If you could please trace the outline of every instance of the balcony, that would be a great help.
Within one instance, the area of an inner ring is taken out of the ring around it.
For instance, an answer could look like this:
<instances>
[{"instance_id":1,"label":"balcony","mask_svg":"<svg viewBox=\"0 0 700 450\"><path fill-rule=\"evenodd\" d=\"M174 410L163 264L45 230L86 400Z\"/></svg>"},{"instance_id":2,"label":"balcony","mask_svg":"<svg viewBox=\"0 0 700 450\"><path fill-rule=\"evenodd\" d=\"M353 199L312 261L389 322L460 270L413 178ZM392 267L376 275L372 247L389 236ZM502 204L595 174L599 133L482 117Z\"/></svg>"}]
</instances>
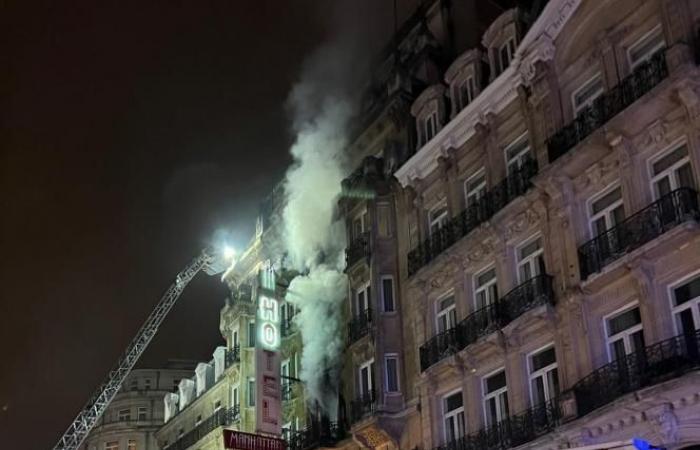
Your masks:
<instances>
[{"instance_id":1,"label":"balcony","mask_svg":"<svg viewBox=\"0 0 700 450\"><path fill-rule=\"evenodd\" d=\"M371 253L370 238L369 232L364 232L353 240L346 250L346 270L363 258L369 258Z\"/></svg>"},{"instance_id":2,"label":"balcony","mask_svg":"<svg viewBox=\"0 0 700 450\"><path fill-rule=\"evenodd\" d=\"M331 422L323 420L319 423L314 421L311 426L299 431L290 433L288 441L288 450L309 450L324 447L332 447L340 441L345 438L346 434L345 428L340 424L336 422Z\"/></svg>"},{"instance_id":3,"label":"balcony","mask_svg":"<svg viewBox=\"0 0 700 450\"><path fill-rule=\"evenodd\" d=\"M240 420L239 407L238 405L225 409L220 409L203 421L197 425L189 432L185 434L166 448L168 450L184 450L193 446L207 435L218 427L230 425Z\"/></svg>"},{"instance_id":4,"label":"balcony","mask_svg":"<svg viewBox=\"0 0 700 450\"><path fill-rule=\"evenodd\" d=\"M677 377L691 370L700 368L700 330L677 336L667 340L659 342L599 368L575 384L572 389L574 393L579 417L583 416L600 407L605 405L626 394L651 385Z\"/></svg>"},{"instance_id":5,"label":"balcony","mask_svg":"<svg viewBox=\"0 0 700 450\"><path fill-rule=\"evenodd\" d=\"M569 151L580 142L648 92L668 76L668 70L665 57L665 51L659 51L650 60L636 68L634 72L623 79L619 84L600 96L589 106L580 112L574 120L555 133L547 142L549 163L551 163Z\"/></svg>"},{"instance_id":6,"label":"balcony","mask_svg":"<svg viewBox=\"0 0 700 450\"><path fill-rule=\"evenodd\" d=\"M293 384L293 380L283 378L281 386L281 397L283 401L290 401L294 399L295 395Z\"/></svg>"},{"instance_id":7,"label":"balcony","mask_svg":"<svg viewBox=\"0 0 700 450\"><path fill-rule=\"evenodd\" d=\"M459 351L476 342L479 338L505 326L529 310L541 305L554 302L554 295L552 287L552 277L548 275L539 275L519 285L494 303L478 310L466 317L453 328L438 334L425 343L419 350L420 354L421 370L424 371L441 360Z\"/></svg>"},{"instance_id":8,"label":"balcony","mask_svg":"<svg viewBox=\"0 0 700 450\"><path fill-rule=\"evenodd\" d=\"M287 319L282 319L280 326L281 330L281 337L285 338L290 336L298 331L298 327L292 319L294 318L289 318Z\"/></svg>"},{"instance_id":9,"label":"balcony","mask_svg":"<svg viewBox=\"0 0 700 450\"><path fill-rule=\"evenodd\" d=\"M240 362L240 345L236 344L233 348L226 350L225 357L225 367L227 368L236 363Z\"/></svg>"},{"instance_id":10,"label":"balcony","mask_svg":"<svg viewBox=\"0 0 700 450\"><path fill-rule=\"evenodd\" d=\"M369 333L372 323L372 312L371 308L367 308L366 310L352 319L348 325L348 345L350 345Z\"/></svg>"},{"instance_id":11,"label":"balcony","mask_svg":"<svg viewBox=\"0 0 700 450\"><path fill-rule=\"evenodd\" d=\"M434 450L500 450L519 446L532 441L552 431L560 424L561 412L558 406L558 399L554 399L509 417L495 425L481 429L479 432L463 437L434 448Z\"/></svg>"},{"instance_id":12,"label":"balcony","mask_svg":"<svg viewBox=\"0 0 700 450\"><path fill-rule=\"evenodd\" d=\"M617 225L580 246L578 252L580 267L581 279L585 280L592 274L600 271L609 264L658 237L680 224L690 220L700 220L700 210L698 206L698 195L695 190L688 188L680 188L662 197L657 201L624 220Z\"/></svg>"},{"instance_id":13,"label":"balcony","mask_svg":"<svg viewBox=\"0 0 700 450\"><path fill-rule=\"evenodd\" d=\"M508 176L490 190L476 203L468 207L421 243L408 254L408 273L411 277L421 268L436 258L444 251L481 224L487 221L516 198L526 193L531 186L531 178L538 173L537 162L533 159L529 159L522 167Z\"/></svg>"},{"instance_id":14,"label":"balcony","mask_svg":"<svg viewBox=\"0 0 700 450\"><path fill-rule=\"evenodd\" d=\"M376 396L374 390L370 390L370 391L362 395L358 398L352 401L350 407L350 417L351 423L355 423L370 415L376 411Z\"/></svg>"}]
</instances>

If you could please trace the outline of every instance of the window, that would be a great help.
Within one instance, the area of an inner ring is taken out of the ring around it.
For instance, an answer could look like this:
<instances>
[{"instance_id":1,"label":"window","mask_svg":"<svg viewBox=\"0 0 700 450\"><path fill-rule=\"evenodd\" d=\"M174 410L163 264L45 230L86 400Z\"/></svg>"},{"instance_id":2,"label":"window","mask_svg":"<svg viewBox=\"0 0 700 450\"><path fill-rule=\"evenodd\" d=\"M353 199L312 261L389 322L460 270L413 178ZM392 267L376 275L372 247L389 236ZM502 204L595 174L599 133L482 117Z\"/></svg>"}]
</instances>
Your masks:
<instances>
[{"instance_id":1,"label":"window","mask_svg":"<svg viewBox=\"0 0 700 450\"><path fill-rule=\"evenodd\" d=\"M358 317L366 313L367 310L369 309L371 288L369 283L358 289L356 293L356 313Z\"/></svg>"},{"instance_id":2,"label":"window","mask_svg":"<svg viewBox=\"0 0 700 450\"><path fill-rule=\"evenodd\" d=\"M464 436L465 432L464 411L462 391L461 390L443 397L443 415L445 439L445 443L451 442Z\"/></svg>"},{"instance_id":3,"label":"window","mask_svg":"<svg viewBox=\"0 0 700 450\"><path fill-rule=\"evenodd\" d=\"M137 450L137 444L136 440L128 440L127 445L127 450Z\"/></svg>"},{"instance_id":4,"label":"window","mask_svg":"<svg viewBox=\"0 0 700 450\"><path fill-rule=\"evenodd\" d=\"M214 403L214 413L222 408L222 405L221 400L216 400Z\"/></svg>"},{"instance_id":5,"label":"window","mask_svg":"<svg viewBox=\"0 0 700 450\"><path fill-rule=\"evenodd\" d=\"M672 289L672 296L673 314L677 332L686 334L693 333L700 328L700 275Z\"/></svg>"},{"instance_id":6,"label":"window","mask_svg":"<svg viewBox=\"0 0 700 450\"><path fill-rule=\"evenodd\" d=\"M385 374L386 392L392 393L400 391L399 387L398 366L398 354L386 354L385 357Z\"/></svg>"},{"instance_id":7,"label":"window","mask_svg":"<svg viewBox=\"0 0 700 450\"><path fill-rule=\"evenodd\" d=\"M549 347L538 351L530 355L528 361L529 366L531 405L536 406L545 402L552 400L558 396L559 390L558 369L554 346Z\"/></svg>"},{"instance_id":8,"label":"window","mask_svg":"<svg viewBox=\"0 0 700 450\"><path fill-rule=\"evenodd\" d=\"M652 58L656 53L665 48L666 45L661 25L657 25L656 27L642 37L628 49L628 57L631 69L634 70L641 64Z\"/></svg>"},{"instance_id":9,"label":"window","mask_svg":"<svg viewBox=\"0 0 700 450\"><path fill-rule=\"evenodd\" d=\"M509 414L508 405L507 390L505 370L501 369L496 373L484 378L483 382L484 394L484 407L486 418L486 423L487 427L495 425L507 418Z\"/></svg>"},{"instance_id":10,"label":"window","mask_svg":"<svg viewBox=\"0 0 700 450\"><path fill-rule=\"evenodd\" d=\"M149 390L151 389L151 379L145 379L144 382L144 389Z\"/></svg>"},{"instance_id":11,"label":"window","mask_svg":"<svg viewBox=\"0 0 700 450\"><path fill-rule=\"evenodd\" d=\"M380 205L377 205L377 228L379 236L384 237L389 237L392 235L391 224L391 211L390 206L384 204Z\"/></svg>"},{"instance_id":12,"label":"window","mask_svg":"<svg viewBox=\"0 0 700 450\"><path fill-rule=\"evenodd\" d=\"M468 178L464 183L465 197L465 202L467 207L477 204L486 194L486 178L484 169L480 169L476 174Z\"/></svg>"},{"instance_id":13,"label":"window","mask_svg":"<svg viewBox=\"0 0 700 450\"><path fill-rule=\"evenodd\" d=\"M131 413L130 409L122 409L118 411L118 420L121 421L130 421L131 419Z\"/></svg>"},{"instance_id":14,"label":"window","mask_svg":"<svg viewBox=\"0 0 700 450\"><path fill-rule=\"evenodd\" d=\"M507 172L509 175L519 170L527 162L532 159L531 150L527 136L522 136L512 144L508 145L505 149Z\"/></svg>"},{"instance_id":15,"label":"window","mask_svg":"<svg viewBox=\"0 0 700 450\"><path fill-rule=\"evenodd\" d=\"M138 380L137 378L133 378L130 382L130 390L137 390L138 388Z\"/></svg>"},{"instance_id":16,"label":"window","mask_svg":"<svg viewBox=\"0 0 700 450\"><path fill-rule=\"evenodd\" d=\"M590 207L591 223L592 230L595 235L599 235L623 221L625 217L621 188L618 186L591 203Z\"/></svg>"},{"instance_id":17,"label":"window","mask_svg":"<svg viewBox=\"0 0 700 450\"><path fill-rule=\"evenodd\" d=\"M250 347L254 347L256 343L256 335L255 337L256 331L255 322L253 321L249 321L248 326L248 346Z\"/></svg>"},{"instance_id":18,"label":"window","mask_svg":"<svg viewBox=\"0 0 700 450\"><path fill-rule=\"evenodd\" d=\"M578 116L581 111L593 104L596 99L604 92L605 88L601 74L596 74L596 75L584 83L584 85L575 91L572 95L572 99L574 114L574 116Z\"/></svg>"},{"instance_id":19,"label":"window","mask_svg":"<svg viewBox=\"0 0 700 450\"><path fill-rule=\"evenodd\" d=\"M394 295L394 282L392 276L381 276L382 288L382 296L383 312L395 312Z\"/></svg>"},{"instance_id":20,"label":"window","mask_svg":"<svg viewBox=\"0 0 700 450\"><path fill-rule=\"evenodd\" d=\"M695 182L691 165L689 158L687 145L683 144L671 151L667 152L653 161L651 166L652 174L652 185L656 200L678 188L685 187L695 188Z\"/></svg>"},{"instance_id":21,"label":"window","mask_svg":"<svg viewBox=\"0 0 700 450\"><path fill-rule=\"evenodd\" d=\"M290 442L292 437L292 422L288 422L282 425L282 437L285 441Z\"/></svg>"},{"instance_id":22,"label":"window","mask_svg":"<svg viewBox=\"0 0 700 450\"><path fill-rule=\"evenodd\" d=\"M239 391L239 387L240 386L236 385L231 387L231 406L238 406L240 403Z\"/></svg>"},{"instance_id":23,"label":"window","mask_svg":"<svg viewBox=\"0 0 700 450\"><path fill-rule=\"evenodd\" d=\"M148 416L148 408L146 407L138 407L137 412L137 418L139 421L143 421L147 420Z\"/></svg>"},{"instance_id":24,"label":"window","mask_svg":"<svg viewBox=\"0 0 700 450\"><path fill-rule=\"evenodd\" d=\"M286 359L281 362L280 369L281 377L282 393L286 392L289 388L290 382L290 359Z\"/></svg>"},{"instance_id":25,"label":"window","mask_svg":"<svg viewBox=\"0 0 700 450\"><path fill-rule=\"evenodd\" d=\"M532 278L545 273L545 268L542 244L542 239L539 237L523 245L517 250L518 264L518 272L519 282L522 283Z\"/></svg>"},{"instance_id":26,"label":"window","mask_svg":"<svg viewBox=\"0 0 700 450\"><path fill-rule=\"evenodd\" d=\"M201 414L197 416L195 420L195 427L202 423L202 416Z\"/></svg>"},{"instance_id":27,"label":"window","mask_svg":"<svg viewBox=\"0 0 700 450\"><path fill-rule=\"evenodd\" d=\"M429 141L437 134L438 128L438 120L437 111L434 111L427 115L423 122L423 134L424 138L423 145Z\"/></svg>"},{"instance_id":28,"label":"window","mask_svg":"<svg viewBox=\"0 0 700 450\"><path fill-rule=\"evenodd\" d=\"M455 85L453 92L453 100L456 106L456 111L460 111L465 107L475 98L476 94L474 78L471 75L464 80Z\"/></svg>"},{"instance_id":29,"label":"window","mask_svg":"<svg viewBox=\"0 0 700 450\"><path fill-rule=\"evenodd\" d=\"M515 38L509 38L500 48L498 54L498 65L496 73L499 74L505 70L510 64L515 54L516 48Z\"/></svg>"},{"instance_id":30,"label":"window","mask_svg":"<svg viewBox=\"0 0 700 450\"><path fill-rule=\"evenodd\" d=\"M232 331L231 349L238 347L239 347L240 342L239 337L239 332L238 328L237 328Z\"/></svg>"},{"instance_id":31,"label":"window","mask_svg":"<svg viewBox=\"0 0 700 450\"><path fill-rule=\"evenodd\" d=\"M433 236L441 229L445 226L448 220L448 215L446 202L444 201L432 209L429 213L429 227L431 236Z\"/></svg>"},{"instance_id":32,"label":"window","mask_svg":"<svg viewBox=\"0 0 700 450\"><path fill-rule=\"evenodd\" d=\"M605 319L606 340L610 362L620 359L633 352L642 351L645 346L640 311L636 305L619 312L617 312Z\"/></svg>"},{"instance_id":33,"label":"window","mask_svg":"<svg viewBox=\"0 0 700 450\"><path fill-rule=\"evenodd\" d=\"M248 406L252 407L255 406L256 402L255 382L255 378L249 378L248 381Z\"/></svg>"},{"instance_id":34,"label":"window","mask_svg":"<svg viewBox=\"0 0 700 450\"><path fill-rule=\"evenodd\" d=\"M475 305L476 310L479 310L495 303L498 298L497 280L495 268L491 268L475 276L475 291L474 295L476 304Z\"/></svg>"},{"instance_id":35,"label":"window","mask_svg":"<svg viewBox=\"0 0 700 450\"><path fill-rule=\"evenodd\" d=\"M181 438L184 434L184 428L180 428L178 431L178 438Z\"/></svg>"},{"instance_id":36,"label":"window","mask_svg":"<svg viewBox=\"0 0 700 450\"><path fill-rule=\"evenodd\" d=\"M360 393L363 397L366 396L372 395L375 383L374 382L374 360L369 360L360 366L359 373L359 387Z\"/></svg>"},{"instance_id":37,"label":"window","mask_svg":"<svg viewBox=\"0 0 700 450\"><path fill-rule=\"evenodd\" d=\"M174 379L173 382L173 391L178 391L179 389L179 387L180 379Z\"/></svg>"},{"instance_id":38,"label":"window","mask_svg":"<svg viewBox=\"0 0 700 450\"><path fill-rule=\"evenodd\" d=\"M453 295L438 301L437 305L438 309L437 314L437 329L438 333L441 333L451 329L456 326L456 314L455 299Z\"/></svg>"},{"instance_id":39,"label":"window","mask_svg":"<svg viewBox=\"0 0 700 450\"><path fill-rule=\"evenodd\" d=\"M119 450L119 443L120 442L116 441L105 442L105 450Z\"/></svg>"},{"instance_id":40,"label":"window","mask_svg":"<svg viewBox=\"0 0 700 450\"><path fill-rule=\"evenodd\" d=\"M352 240L359 238L368 228L369 222L369 216L367 211L363 211L363 212L355 217L352 222Z\"/></svg>"}]
</instances>

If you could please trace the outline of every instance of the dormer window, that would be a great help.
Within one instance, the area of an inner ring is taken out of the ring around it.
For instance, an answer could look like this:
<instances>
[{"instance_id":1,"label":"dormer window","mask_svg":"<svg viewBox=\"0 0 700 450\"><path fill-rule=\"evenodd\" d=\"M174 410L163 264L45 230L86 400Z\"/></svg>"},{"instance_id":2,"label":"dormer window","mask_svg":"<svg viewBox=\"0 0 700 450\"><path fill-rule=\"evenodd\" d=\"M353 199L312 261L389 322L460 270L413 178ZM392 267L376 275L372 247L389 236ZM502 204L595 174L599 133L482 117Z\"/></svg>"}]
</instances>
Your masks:
<instances>
[{"instance_id":1,"label":"dormer window","mask_svg":"<svg viewBox=\"0 0 700 450\"><path fill-rule=\"evenodd\" d=\"M474 78L470 76L455 86L453 94L453 99L456 103L456 111L460 111L470 103L474 98L476 93Z\"/></svg>"},{"instance_id":2,"label":"dormer window","mask_svg":"<svg viewBox=\"0 0 700 450\"><path fill-rule=\"evenodd\" d=\"M429 87L420 94L411 107L411 114L415 117L416 129L418 140L418 145L423 146L433 138L439 131L445 117L444 96L445 88L440 83Z\"/></svg>"},{"instance_id":3,"label":"dormer window","mask_svg":"<svg viewBox=\"0 0 700 450\"><path fill-rule=\"evenodd\" d=\"M515 54L516 46L515 38L511 36L500 48L498 55L498 65L496 70L498 74L502 73L510 64L513 59Z\"/></svg>"},{"instance_id":4,"label":"dormer window","mask_svg":"<svg viewBox=\"0 0 700 450\"><path fill-rule=\"evenodd\" d=\"M424 135L424 143L426 143L432 139L437 133L438 129L438 124L437 111L434 111L428 115L424 120L423 124L424 130L423 137Z\"/></svg>"}]
</instances>

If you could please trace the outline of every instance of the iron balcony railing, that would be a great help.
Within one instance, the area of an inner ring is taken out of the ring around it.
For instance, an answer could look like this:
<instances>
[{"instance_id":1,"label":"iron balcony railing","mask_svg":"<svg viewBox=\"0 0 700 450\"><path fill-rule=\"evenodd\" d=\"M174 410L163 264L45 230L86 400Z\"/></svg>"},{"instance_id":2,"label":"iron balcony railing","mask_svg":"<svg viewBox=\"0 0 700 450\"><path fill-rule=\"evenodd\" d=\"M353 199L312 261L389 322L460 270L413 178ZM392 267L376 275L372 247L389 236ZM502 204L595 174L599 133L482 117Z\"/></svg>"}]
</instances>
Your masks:
<instances>
[{"instance_id":1,"label":"iron balcony railing","mask_svg":"<svg viewBox=\"0 0 700 450\"><path fill-rule=\"evenodd\" d=\"M363 258L369 258L371 253L370 235L369 232L363 232L352 241L346 250L346 268L349 268Z\"/></svg>"},{"instance_id":2,"label":"iron balcony railing","mask_svg":"<svg viewBox=\"0 0 700 450\"><path fill-rule=\"evenodd\" d=\"M555 133L547 142L549 162L552 162L568 152L580 142L648 92L668 76L668 70L665 57L665 51L658 51L649 61L640 65L617 85L597 98L591 105L580 111L574 120Z\"/></svg>"},{"instance_id":3,"label":"iron balcony railing","mask_svg":"<svg viewBox=\"0 0 700 450\"><path fill-rule=\"evenodd\" d=\"M314 422L311 426L299 431L291 431L288 436L288 450L309 450L324 447L331 447L346 437L346 428L337 422L331 422L324 420L320 422Z\"/></svg>"},{"instance_id":4,"label":"iron balcony railing","mask_svg":"<svg viewBox=\"0 0 700 450\"><path fill-rule=\"evenodd\" d=\"M350 409L350 415L351 423L354 423L374 413L376 409L376 396L374 390L371 390L362 394L357 398L351 402Z\"/></svg>"},{"instance_id":5,"label":"iron balcony railing","mask_svg":"<svg viewBox=\"0 0 700 450\"><path fill-rule=\"evenodd\" d=\"M700 210L698 206L698 195L695 190L688 188L680 188L673 191L601 234L580 246L578 250L581 278L585 280L589 275L601 271L603 267L658 237L678 225L689 220L700 220Z\"/></svg>"},{"instance_id":6,"label":"iron balcony railing","mask_svg":"<svg viewBox=\"0 0 700 450\"><path fill-rule=\"evenodd\" d=\"M483 428L477 432L446 443L433 449L435 450L500 450L515 447L532 441L552 431L560 424L561 416L558 399L556 398L526 410L518 414L511 416L492 426Z\"/></svg>"},{"instance_id":7,"label":"iron balcony railing","mask_svg":"<svg viewBox=\"0 0 700 450\"><path fill-rule=\"evenodd\" d=\"M478 310L469 315L454 327L431 338L419 349L421 365L421 370L424 371L441 360L463 349L477 341L479 337L486 335L505 326L530 309L543 304L554 302L554 295L552 287L552 276L543 274L532 278L516 287L492 304Z\"/></svg>"},{"instance_id":8,"label":"iron balcony railing","mask_svg":"<svg viewBox=\"0 0 700 450\"><path fill-rule=\"evenodd\" d=\"M646 347L599 368L575 384L572 389L576 398L577 410L579 417L587 414L596 409L609 403L623 395L654 384L673 378L700 367L700 329Z\"/></svg>"},{"instance_id":9,"label":"iron balcony railing","mask_svg":"<svg viewBox=\"0 0 700 450\"><path fill-rule=\"evenodd\" d=\"M240 344L236 344L233 348L226 350L225 355L225 367L227 368L236 363L240 362Z\"/></svg>"},{"instance_id":10,"label":"iron balcony railing","mask_svg":"<svg viewBox=\"0 0 700 450\"><path fill-rule=\"evenodd\" d=\"M240 420L239 406L237 405L230 408L224 409L220 409L196 426L189 432L185 434L166 448L168 450L183 450L193 446L207 435L218 427L230 425Z\"/></svg>"},{"instance_id":11,"label":"iron balcony railing","mask_svg":"<svg viewBox=\"0 0 700 450\"><path fill-rule=\"evenodd\" d=\"M348 325L348 345L350 345L369 333L372 325L372 312L371 308L368 308L361 313L353 318Z\"/></svg>"},{"instance_id":12,"label":"iron balcony railing","mask_svg":"<svg viewBox=\"0 0 700 450\"><path fill-rule=\"evenodd\" d=\"M524 194L531 186L531 178L538 173L537 162L533 159L527 159L519 169L514 171L485 194L479 201L469 206L441 228L434 232L408 254L408 275L412 275L482 223L486 221L516 198Z\"/></svg>"}]
</instances>

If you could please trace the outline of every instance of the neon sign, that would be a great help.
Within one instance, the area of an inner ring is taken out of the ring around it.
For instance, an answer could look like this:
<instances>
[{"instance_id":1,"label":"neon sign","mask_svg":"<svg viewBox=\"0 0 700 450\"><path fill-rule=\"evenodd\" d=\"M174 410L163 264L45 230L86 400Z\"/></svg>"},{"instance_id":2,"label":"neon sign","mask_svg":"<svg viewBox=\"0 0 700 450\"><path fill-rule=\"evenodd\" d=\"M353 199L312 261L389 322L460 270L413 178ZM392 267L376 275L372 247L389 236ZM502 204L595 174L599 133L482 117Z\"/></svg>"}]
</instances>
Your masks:
<instances>
[{"instance_id":1,"label":"neon sign","mask_svg":"<svg viewBox=\"0 0 700 450\"><path fill-rule=\"evenodd\" d=\"M258 337L262 347L267 350L277 350L280 344L280 308L279 301L274 298L275 286L275 275L273 270L270 268L260 272L260 283L261 287L258 299Z\"/></svg>"}]
</instances>

